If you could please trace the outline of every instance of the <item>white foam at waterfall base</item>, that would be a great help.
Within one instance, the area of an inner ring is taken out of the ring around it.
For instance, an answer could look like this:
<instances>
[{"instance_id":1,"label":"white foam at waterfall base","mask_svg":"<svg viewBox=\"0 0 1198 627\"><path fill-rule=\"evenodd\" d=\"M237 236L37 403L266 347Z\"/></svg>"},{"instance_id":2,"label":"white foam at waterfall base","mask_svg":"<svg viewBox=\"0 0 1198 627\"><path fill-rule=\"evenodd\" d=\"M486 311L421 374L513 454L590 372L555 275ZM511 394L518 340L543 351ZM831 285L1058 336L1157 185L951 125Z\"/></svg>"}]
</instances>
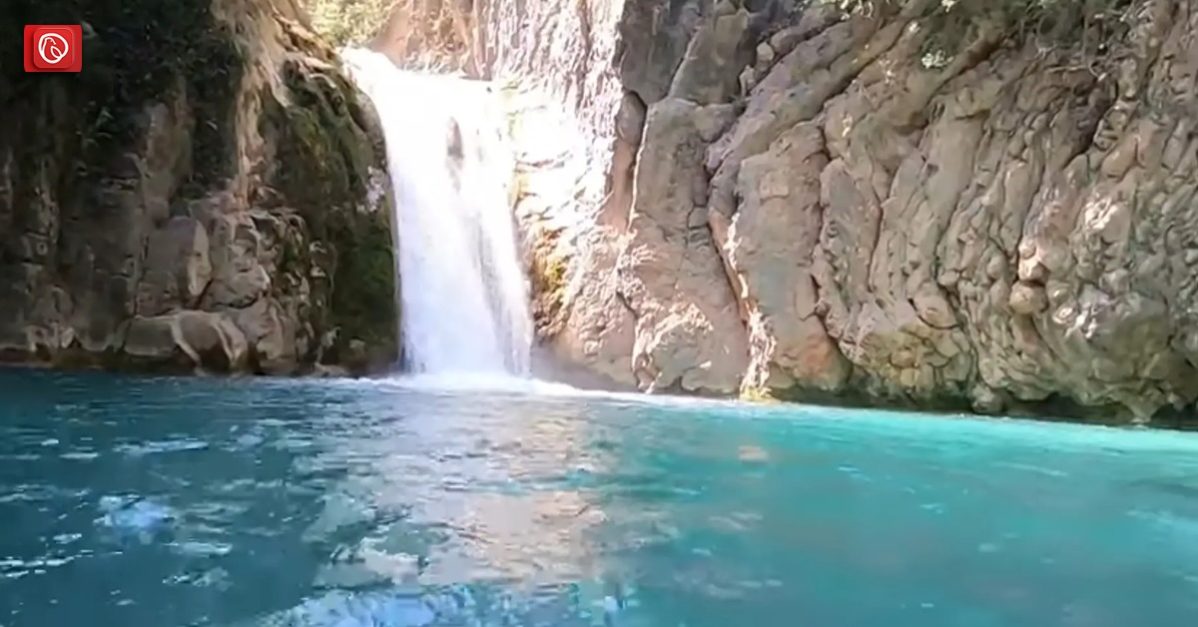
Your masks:
<instances>
[{"instance_id":1,"label":"white foam at waterfall base","mask_svg":"<svg viewBox=\"0 0 1198 627\"><path fill-rule=\"evenodd\" d=\"M532 326L528 306L528 290L518 256L508 190L513 170L511 156L502 138L505 120L497 98L488 83L400 70L383 54L352 48L341 53L355 80L373 101L383 127L395 200L404 364L408 372L441 375L458 373L524 375L529 371Z\"/></svg>"}]
</instances>

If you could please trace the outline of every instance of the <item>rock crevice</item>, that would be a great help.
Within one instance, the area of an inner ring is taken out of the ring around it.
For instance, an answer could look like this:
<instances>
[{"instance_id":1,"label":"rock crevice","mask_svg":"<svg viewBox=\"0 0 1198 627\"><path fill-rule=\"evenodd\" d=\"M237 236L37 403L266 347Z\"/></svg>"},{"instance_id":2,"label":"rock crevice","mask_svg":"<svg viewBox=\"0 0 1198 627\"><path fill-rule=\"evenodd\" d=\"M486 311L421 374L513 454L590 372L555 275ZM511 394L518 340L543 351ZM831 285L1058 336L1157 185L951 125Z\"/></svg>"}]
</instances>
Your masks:
<instances>
[{"instance_id":1,"label":"rock crevice","mask_svg":"<svg viewBox=\"0 0 1198 627\"><path fill-rule=\"evenodd\" d=\"M558 155L548 167L526 163L517 214L538 297L553 305L541 309L541 339L560 359L630 387L664 390L998 411L1055 411L1143 420L1176 412L1192 415L1198 398L1198 281L1198 208L1194 208L1198 144L1193 128L1198 16L1179 0L1101 0L1083 3L887 1L671 0L510 3L475 0L450 64L512 85L529 107L514 109L515 141L531 155L543 150ZM529 129L553 128L552 142Z\"/></svg>"}]
</instances>

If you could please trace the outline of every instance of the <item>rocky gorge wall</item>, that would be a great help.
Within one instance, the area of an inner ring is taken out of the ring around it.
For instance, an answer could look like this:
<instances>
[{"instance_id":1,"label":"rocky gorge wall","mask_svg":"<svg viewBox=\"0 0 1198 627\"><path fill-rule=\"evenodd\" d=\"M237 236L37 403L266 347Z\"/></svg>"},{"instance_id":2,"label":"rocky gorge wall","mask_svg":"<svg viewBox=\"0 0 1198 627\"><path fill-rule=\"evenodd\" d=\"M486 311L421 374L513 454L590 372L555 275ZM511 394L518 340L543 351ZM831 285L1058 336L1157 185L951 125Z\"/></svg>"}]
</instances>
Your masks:
<instances>
[{"instance_id":1,"label":"rocky gorge wall","mask_svg":"<svg viewBox=\"0 0 1198 627\"><path fill-rule=\"evenodd\" d=\"M1198 16L1183 1L997 2L803 2L780 0L553 0L519 3L468 0L423 3L443 28L428 31L411 13L389 29L392 40L438 42L442 65L515 84L513 135L524 148L518 209L538 299L541 339L563 361L639 389L973 409L986 412L1061 409L1145 418L1175 411L1192 414L1198 393L1198 210L1192 178L1198 165L1194 88L1198 63ZM561 114L552 134L526 121L555 106ZM521 94L539 94L540 107L521 107Z\"/></svg>"},{"instance_id":2,"label":"rocky gorge wall","mask_svg":"<svg viewBox=\"0 0 1198 627\"><path fill-rule=\"evenodd\" d=\"M359 372L393 363L398 353L390 195L382 141L370 103L347 81L331 48L314 35L293 0L124 0L120 3L17 0L0 7L0 41L18 43L25 23L85 23L84 71L77 75L24 75L16 44L0 60L0 361L187 371L196 370L293 374L334 363Z\"/></svg>"}]
</instances>

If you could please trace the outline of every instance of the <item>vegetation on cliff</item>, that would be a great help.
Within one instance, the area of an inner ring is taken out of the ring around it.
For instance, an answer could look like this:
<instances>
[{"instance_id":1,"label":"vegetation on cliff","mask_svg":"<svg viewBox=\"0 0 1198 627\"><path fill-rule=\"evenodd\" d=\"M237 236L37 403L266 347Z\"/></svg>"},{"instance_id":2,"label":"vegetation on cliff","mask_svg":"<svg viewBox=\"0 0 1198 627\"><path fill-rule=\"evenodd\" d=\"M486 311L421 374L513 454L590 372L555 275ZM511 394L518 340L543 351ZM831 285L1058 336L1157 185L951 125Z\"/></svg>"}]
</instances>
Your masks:
<instances>
[{"instance_id":1,"label":"vegetation on cliff","mask_svg":"<svg viewBox=\"0 0 1198 627\"><path fill-rule=\"evenodd\" d=\"M943 64L981 36L993 35L1012 43L1021 43L1030 39L1043 48L1071 48L1083 56L1099 54L1107 50L1107 43L1126 34L1132 13L1140 3L1133 0L825 0L835 3L848 12L868 16L880 16L908 11L914 14L921 30L927 31L924 47L926 64Z\"/></svg>"},{"instance_id":2,"label":"vegetation on cliff","mask_svg":"<svg viewBox=\"0 0 1198 627\"><path fill-rule=\"evenodd\" d=\"M304 27L290 0L264 0L248 4L215 0L19 1L0 8L0 39L19 42L24 23L83 23L85 35L84 71L77 75L24 74L18 54L0 57L0 303L0 355L8 359L119 365L293 373L328 359L380 366L392 361L397 354L395 287L386 176L382 143L372 109L342 73L332 50Z\"/></svg>"},{"instance_id":3,"label":"vegetation on cliff","mask_svg":"<svg viewBox=\"0 0 1198 627\"><path fill-rule=\"evenodd\" d=\"M362 45L375 36L387 21L391 11L399 0L305 0L311 19L313 27L337 46Z\"/></svg>"},{"instance_id":4,"label":"vegetation on cliff","mask_svg":"<svg viewBox=\"0 0 1198 627\"><path fill-rule=\"evenodd\" d=\"M85 71L77 76L26 75L20 68L20 54L4 55L0 62L6 81L12 83L2 106L27 109L35 116L39 106L34 96L49 86L73 106L55 112L55 123L76 125L75 137L86 161L100 160L134 141L144 129L137 127L138 113L145 103L172 89L182 89L191 94L204 94L197 102L196 119L220 119L229 115L243 65L228 26L215 20L206 2L162 2L158 0L129 0L98 2L75 0L18 0L7 5L0 26L0 40L20 42L24 23L85 23ZM228 130L198 123L192 152L198 184L206 186L228 173L226 165L232 148ZM62 120L64 113L73 119Z\"/></svg>"},{"instance_id":5,"label":"vegetation on cliff","mask_svg":"<svg viewBox=\"0 0 1198 627\"><path fill-rule=\"evenodd\" d=\"M373 45L392 55L392 60L409 67L432 68L439 71L456 70L469 70L471 35L476 7L470 0L303 0L311 14L313 27L338 46L356 46Z\"/></svg>"}]
</instances>

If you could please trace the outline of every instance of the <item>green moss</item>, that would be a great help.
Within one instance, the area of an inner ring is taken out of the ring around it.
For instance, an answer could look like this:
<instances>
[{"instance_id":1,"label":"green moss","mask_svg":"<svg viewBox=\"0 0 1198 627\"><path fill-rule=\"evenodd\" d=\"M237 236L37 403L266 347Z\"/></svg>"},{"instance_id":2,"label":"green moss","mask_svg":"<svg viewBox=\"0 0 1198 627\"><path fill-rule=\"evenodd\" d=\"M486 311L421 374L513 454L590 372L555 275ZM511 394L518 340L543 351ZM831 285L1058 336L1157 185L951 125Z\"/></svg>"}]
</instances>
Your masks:
<instances>
[{"instance_id":1,"label":"green moss","mask_svg":"<svg viewBox=\"0 0 1198 627\"><path fill-rule=\"evenodd\" d=\"M354 338L364 340L372 351L394 354L397 343L395 265L390 231L386 224L365 222L357 225L342 223L332 233L331 241L338 253L331 313L331 319L344 343Z\"/></svg>"},{"instance_id":2,"label":"green moss","mask_svg":"<svg viewBox=\"0 0 1198 627\"><path fill-rule=\"evenodd\" d=\"M742 401L769 404L780 402L769 389L753 387L751 388L747 387L742 389L739 396Z\"/></svg>"},{"instance_id":3,"label":"green moss","mask_svg":"<svg viewBox=\"0 0 1198 627\"><path fill-rule=\"evenodd\" d=\"M539 332L551 335L558 320L564 304L568 266L568 258L551 251L555 238L549 238L535 255L532 262L531 277L535 297L533 314Z\"/></svg>"},{"instance_id":4,"label":"green moss","mask_svg":"<svg viewBox=\"0 0 1198 627\"><path fill-rule=\"evenodd\" d=\"M363 44L377 33L386 23L391 9L395 5L395 0L305 0L315 29L339 46Z\"/></svg>"},{"instance_id":5,"label":"green moss","mask_svg":"<svg viewBox=\"0 0 1198 627\"><path fill-rule=\"evenodd\" d=\"M305 219L314 236L322 239L327 236L329 216L336 213L333 209L351 211L366 198L369 168L381 158L369 150L373 143L358 121L364 115L354 87L340 77L335 78L294 62L288 62L284 69L284 78L295 100L289 107L273 103L263 117L263 136L277 136L276 172L275 183Z\"/></svg>"},{"instance_id":6,"label":"green moss","mask_svg":"<svg viewBox=\"0 0 1198 627\"><path fill-rule=\"evenodd\" d=\"M394 251L389 213L366 211L370 168L382 166L381 142L374 141L364 127L365 112L355 90L345 79L322 68L290 63L284 68L284 78L294 100L288 105L269 103L262 119L260 132L276 146L275 169L271 182L305 221L311 238L324 243L331 255L331 290L326 311L320 312L318 333L337 329L337 341L330 358L335 361L345 354L349 343L356 339L365 341L368 350L379 359L394 358L398 350Z\"/></svg>"},{"instance_id":7,"label":"green moss","mask_svg":"<svg viewBox=\"0 0 1198 627\"><path fill-rule=\"evenodd\" d=\"M12 42L12 54L0 55L0 103L19 129L22 120L46 116L50 123L31 122L26 128L45 137L44 127L54 127L54 144L38 151L48 154L70 155L73 168L61 174L62 189L86 190L104 178L127 176L121 156L145 133L143 112L148 102L166 100L165 95L182 91L192 109L192 178L183 193L194 196L228 177L234 145L222 120L230 119L243 66L242 58L227 27L215 20L207 0L15 0L0 7L0 41ZM18 49L25 23L84 23L84 72L70 75L24 74Z\"/></svg>"},{"instance_id":8,"label":"green moss","mask_svg":"<svg viewBox=\"0 0 1198 627\"><path fill-rule=\"evenodd\" d=\"M567 265L564 258L558 257L549 257L544 262L540 275L546 291L552 293L559 293L564 290Z\"/></svg>"},{"instance_id":9,"label":"green moss","mask_svg":"<svg viewBox=\"0 0 1198 627\"><path fill-rule=\"evenodd\" d=\"M279 272L284 274L291 273L295 273L299 270L304 269L306 270L309 264L306 261L306 256L305 251L301 250L295 241L285 233L280 243L281 248L277 264Z\"/></svg>"},{"instance_id":10,"label":"green moss","mask_svg":"<svg viewBox=\"0 0 1198 627\"><path fill-rule=\"evenodd\" d=\"M300 107L291 107L284 110L283 137L279 147L276 184L305 219L314 237L324 240L328 230L327 219L334 211L347 209L354 199L345 162L337 157L336 150L314 111Z\"/></svg>"}]
</instances>

